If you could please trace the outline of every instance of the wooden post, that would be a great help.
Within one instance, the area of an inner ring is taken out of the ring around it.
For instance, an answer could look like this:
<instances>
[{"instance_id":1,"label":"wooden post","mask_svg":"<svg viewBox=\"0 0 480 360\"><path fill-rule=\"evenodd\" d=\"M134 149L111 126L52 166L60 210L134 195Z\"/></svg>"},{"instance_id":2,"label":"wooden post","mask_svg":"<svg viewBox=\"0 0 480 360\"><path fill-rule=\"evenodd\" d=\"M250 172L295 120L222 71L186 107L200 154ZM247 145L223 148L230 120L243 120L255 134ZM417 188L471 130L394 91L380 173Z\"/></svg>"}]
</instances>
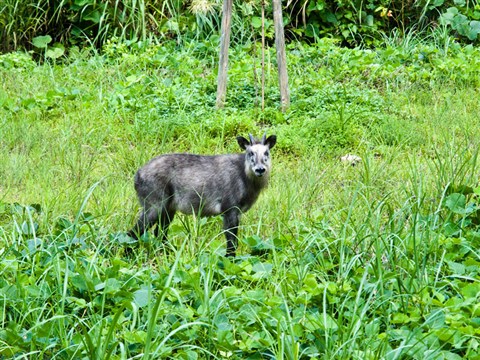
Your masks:
<instances>
[{"instance_id":1,"label":"wooden post","mask_svg":"<svg viewBox=\"0 0 480 360\"><path fill-rule=\"evenodd\" d=\"M223 108L225 102L226 94L227 83L228 61L228 53L230 40L231 24L231 20L233 0L224 0L223 4L222 19L221 30L220 49L219 66L218 70L217 87L217 97L216 102L217 108Z\"/></svg>"},{"instance_id":2,"label":"wooden post","mask_svg":"<svg viewBox=\"0 0 480 360\"><path fill-rule=\"evenodd\" d=\"M262 46L261 57L262 55L261 64L261 110L264 111L265 105L265 0L262 0L261 10L262 32L261 36L262 38Z\"/></svg>"},{"instance_id":3,"label":"wooden post","mask_svg":"<svg viewBox=\"0 0 480 360\"><path fill-rule=\"evenodd\" d=\"M288 108L290 103L290 99L288 85L288 79L286 59L285 45L285 41L283 24L282 7L281 0L272 0L273 4L273 12L275 32L275 41L277 58L279 82L281 99L281 108L283 112Z\"/></svg>"}]
</instances>

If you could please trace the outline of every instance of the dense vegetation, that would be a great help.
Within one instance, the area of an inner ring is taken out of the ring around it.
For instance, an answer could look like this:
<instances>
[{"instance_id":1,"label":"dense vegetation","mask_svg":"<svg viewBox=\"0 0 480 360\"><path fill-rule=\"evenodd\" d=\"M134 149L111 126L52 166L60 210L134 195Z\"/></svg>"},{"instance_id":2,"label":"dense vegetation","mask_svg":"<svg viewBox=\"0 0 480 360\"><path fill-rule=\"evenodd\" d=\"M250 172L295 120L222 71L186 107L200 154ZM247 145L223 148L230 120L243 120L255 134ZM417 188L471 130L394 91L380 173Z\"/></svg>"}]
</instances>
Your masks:
<instances>
[{"instance_id":1,"label":"dense vegetation","mask_svg":"<svg viewBox=\"0 0 480 360\"><path fill-rule=\"evenodd\" d=\"M72 49L62 63L52 62L46 52L40 65L24 52L0 55L0 235L0 358L37 359L231 358L236 359L480 359L480 272L478 182L480 50L471 46L462 47L448 38L423 40L393 35L376 51L340 48L331 40L323 39L310 46L294 42L287 47L292 103L288 113L279 113L275 64L267 61L266 106L264 113L258 108L258 60L253 47L236 47L232 52L226 110L215 111L216 39L182 43L168 41L158 45L135 42L108 41L99 56L92 50ZM161 244L148 235L135 245L124 233L133 224L138 208L131 180L135 170L154 155L172 151L218 153L238 151L234 135L265 132L278 134L271 186L242 221L239 255L235 260L223 258L225 248L220 219L198 219L180 216L172 223L169 244ZM341 163L338 157L349 152L363 157L356 167Z\"/></svg>"},{"instance_id":2,"label":"dense vegetation","mask_svg":"<svg viewBox=\"0 0 480 360\"><path fill-rule=\"evenodd\" d=\"M119 1L69 0L60 1L44 0L3 0L0 10L0 52L23 48L32 49L45 47L45 38L58 52L75 45L101 47L107 39L115 36L123 40L174 39L180 42L187 38L206 39L219 33L222 1L218 0L135 0ZM438 37L453 36L466 43L478 43L480 28L480 5L478 1L458 0L413 1L371 0L304 0L304 1L283 1L286 33L288 39L313 42L325 36L339 40L343 45L372 47L382 43L385 35L389 36L392 31L402 34L420 33L434 34ZM261 26L261 1L256 0L234 1L235 9L232 24L234 42L244 43L260 36ZM271 40L273 36L271 5L269 0L266 4L266 37Z\"/></svg>"}]
</instances>

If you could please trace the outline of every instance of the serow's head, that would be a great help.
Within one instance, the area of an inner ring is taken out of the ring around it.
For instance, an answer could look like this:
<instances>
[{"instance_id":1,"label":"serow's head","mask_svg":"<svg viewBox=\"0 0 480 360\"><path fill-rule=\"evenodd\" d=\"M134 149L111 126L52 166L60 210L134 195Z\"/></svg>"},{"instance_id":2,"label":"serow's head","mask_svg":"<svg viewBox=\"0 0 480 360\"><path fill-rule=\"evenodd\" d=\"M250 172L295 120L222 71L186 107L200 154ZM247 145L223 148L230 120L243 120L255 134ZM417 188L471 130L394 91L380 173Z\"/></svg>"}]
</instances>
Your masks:
<instances>
[{"instance_id":1,"label":"serow's head","mask_svg":"<svg viewBox=\"0 0 480 360\"><path fill-rule=\"evenodd\" d=\"M246 156L245 161L247 174L253 174L254 176L261 177L269 174L271 166L270 149L273 148L276 143L276 135L272 135L267 138L265 133L261 140L255 139L250 133L249 136L250 141L241 136L237 137L237 141L240 147L245 150Z\"/></svg>"}]
</instances>

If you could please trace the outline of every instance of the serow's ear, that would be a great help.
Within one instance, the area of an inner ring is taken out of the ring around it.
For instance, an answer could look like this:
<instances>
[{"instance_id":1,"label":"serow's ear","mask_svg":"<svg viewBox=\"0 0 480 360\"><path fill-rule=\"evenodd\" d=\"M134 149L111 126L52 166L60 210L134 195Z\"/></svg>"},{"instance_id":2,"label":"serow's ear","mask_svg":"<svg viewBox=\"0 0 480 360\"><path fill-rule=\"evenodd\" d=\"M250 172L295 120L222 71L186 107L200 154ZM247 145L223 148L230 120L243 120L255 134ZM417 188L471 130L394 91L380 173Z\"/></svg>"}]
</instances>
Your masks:
<instances>
[{"instance_id":1,"label":"serow's ear","mask_svg":"<svg viewBox=\"0 0 480 360\"><path fill-rule=\"evenodd\" d=\"M245 148L250 145L250 142L245 138L241 136L239 136L236 138L238 143L241 149L242 148L243 150L247 149Z\"/></svg>"},{"instance_id":2,"label":"serow's ear","mask_svg":"<svg viewBox=\"0 0 480 360\"><path fill-rule=\"evenodd\" d=\"M276 135L271 135L266 139L264 144L270 148L270 149L274 147L276 143L277 140Z\"/></svg>"}]
</instances>

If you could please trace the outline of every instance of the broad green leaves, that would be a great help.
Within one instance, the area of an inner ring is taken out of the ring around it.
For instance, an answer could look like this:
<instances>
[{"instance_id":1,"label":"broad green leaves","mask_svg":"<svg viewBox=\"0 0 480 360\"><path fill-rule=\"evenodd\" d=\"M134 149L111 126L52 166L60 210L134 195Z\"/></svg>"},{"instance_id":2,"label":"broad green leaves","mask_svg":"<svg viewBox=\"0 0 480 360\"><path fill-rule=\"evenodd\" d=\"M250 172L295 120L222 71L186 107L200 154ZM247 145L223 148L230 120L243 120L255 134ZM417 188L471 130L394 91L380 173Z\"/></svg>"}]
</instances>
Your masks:
<instances>
[{"instance_id":1,"label":"broad green leaves","mask_svg":"<svg viewBox=\"0 0 480 360\"><path fill-rule=\"evenodd\" d=\"M470 20L467 16L461 13L457 7L449 7L447 11L440 16L440 21L442 24L450 27L454 30L460 35L466 37L472 41L477 40L480 33L480 21L476 20ZM461 7L465 6L465 1L461 0L462 1L455 1L455 4ZM478 15L473 15L477 20L480 13L478 11Z\"/></svg>"},{"instance_id":2,"label":"broad green leaves","mask_svg":"<svg viewBox=\"0 0 480 360\"><path fill-rule=\"evenodd\" d=\"M445 206L454 213L457 214L464 215L466 212L466 199L465 195L458 193L451 193L445 200Z\"/></svg>"},{"instance_id":3,"label":"broad green leaves","mask_svg":"<svg viewBox=\"0 0 480 360\"><path fill-rule=\"evenodd\" d=\"M59 58L64 55L65 51L64 45L60 44L61 43L56 43L51 46L49 46L52 40L50 34L45 36L38 36L32 39L32 44L37 48L45 50L45 57L55 60Z\"/></svg>"},{"instance_id":4,"label":"broad green leaves","mask_svg":"<svg viewBox=\"0 0 480 360\"><path fill-rule=\"evenodd\" d=\"M52 40L51 36L47 35L45 36L38 36L32 39L32 43L35 47L45 49L47 48L47 46Z\"/></svg>"}]
</instances>

